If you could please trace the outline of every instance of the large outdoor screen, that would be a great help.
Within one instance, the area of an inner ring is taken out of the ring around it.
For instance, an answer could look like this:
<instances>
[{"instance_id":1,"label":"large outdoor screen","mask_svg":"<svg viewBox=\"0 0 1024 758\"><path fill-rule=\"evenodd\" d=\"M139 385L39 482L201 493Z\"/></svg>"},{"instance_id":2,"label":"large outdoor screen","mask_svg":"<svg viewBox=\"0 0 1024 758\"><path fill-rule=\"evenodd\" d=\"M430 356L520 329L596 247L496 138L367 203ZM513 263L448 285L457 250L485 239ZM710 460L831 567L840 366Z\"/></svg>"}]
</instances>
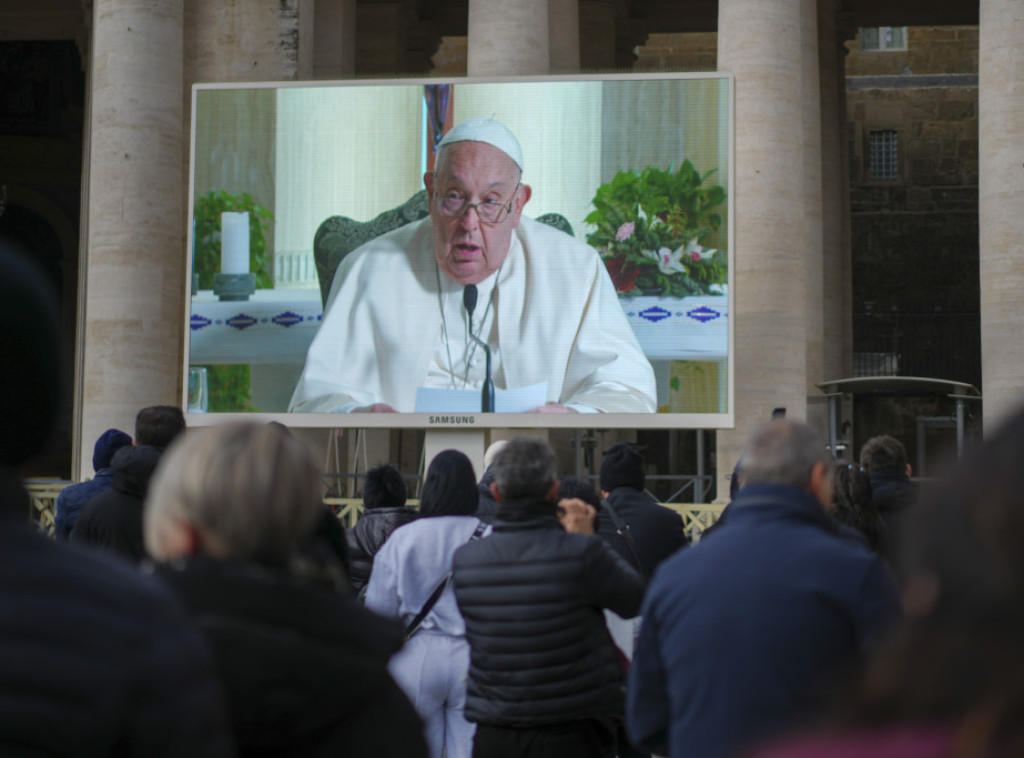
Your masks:
<instances>
[{"instance_id":1,"label":"large outdoor screen","mask_svg":"<svg viewBox=\"0 0 1024 758\"><path fill-rule=\"evenodd\" d=\"M184 402L194 424L238 414L258 414L307 427L448 427L711 428L732 426L732 79L724 74L700 75L621 75L505 80L403 80L194 86L192 106L188 318ZM459 140L437 146L452 129Z\"/></svg>"}]
</instances>

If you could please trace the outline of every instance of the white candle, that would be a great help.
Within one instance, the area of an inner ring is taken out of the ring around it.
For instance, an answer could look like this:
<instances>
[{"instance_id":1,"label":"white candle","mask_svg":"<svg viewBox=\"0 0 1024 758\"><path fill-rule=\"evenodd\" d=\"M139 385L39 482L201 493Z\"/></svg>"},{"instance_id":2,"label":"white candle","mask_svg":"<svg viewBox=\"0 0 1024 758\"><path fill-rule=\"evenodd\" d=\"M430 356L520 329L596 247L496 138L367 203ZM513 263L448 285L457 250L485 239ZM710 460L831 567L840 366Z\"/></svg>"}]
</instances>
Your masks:
<instances>
[{"instance_id":1,"label":"white candle","mask_svg":"<svg viewBox=\"0 0 1024 758\"><path fill-rule=\"evenodd\" d=\"M249 273L250 247L249 212L222 212L221 217L221 241L222 251L221 272L225 274L242 274Z\"/></svg>"}]
</instances>

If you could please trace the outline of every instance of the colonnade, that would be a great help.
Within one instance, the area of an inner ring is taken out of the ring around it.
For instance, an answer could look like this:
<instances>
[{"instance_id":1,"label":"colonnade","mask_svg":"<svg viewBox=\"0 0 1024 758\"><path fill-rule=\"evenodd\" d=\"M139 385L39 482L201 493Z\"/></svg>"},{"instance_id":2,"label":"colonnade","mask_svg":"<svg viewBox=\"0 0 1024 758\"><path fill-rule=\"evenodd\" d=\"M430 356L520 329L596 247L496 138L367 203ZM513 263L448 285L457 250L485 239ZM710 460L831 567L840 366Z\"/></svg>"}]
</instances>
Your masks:
<instances>
[{"instance_id":1,"label":"colonnade","mask_svg":"<svg viewBox=\"0 0 1024 758\"><path fill-rule=\"evenodd\" d=\"M318 18L335 18L330 30L311 23L310 0L243 4L204 3L199 0L95 0L90 46L87 184L80 325L76 438L79 474L91 456L92 441L116 418L128 429L138 407L155 402L178 403L182 378L183 271L187 152L186 103L192 81L281 81L352 73L357 19L354 0L316 0ZM719 492L749 431L778 406L825 429L825 409L814 384L850 373L849 237L843 71L839 0L719 0L718 67L735 75L735 270L735 429L718 433ZM986 424L990 426L1018 401L1024 384L1024 306L1024 213L1024 93L1018 61L1024 57L1024 11L1016 0L980 0L980 191L982 334ZM578 71L581 62L615 60L613 4L600 0L468 0L468 75L518 76ZM580 3L596 13L580 28Z\"/></svg>"}]
</instances>

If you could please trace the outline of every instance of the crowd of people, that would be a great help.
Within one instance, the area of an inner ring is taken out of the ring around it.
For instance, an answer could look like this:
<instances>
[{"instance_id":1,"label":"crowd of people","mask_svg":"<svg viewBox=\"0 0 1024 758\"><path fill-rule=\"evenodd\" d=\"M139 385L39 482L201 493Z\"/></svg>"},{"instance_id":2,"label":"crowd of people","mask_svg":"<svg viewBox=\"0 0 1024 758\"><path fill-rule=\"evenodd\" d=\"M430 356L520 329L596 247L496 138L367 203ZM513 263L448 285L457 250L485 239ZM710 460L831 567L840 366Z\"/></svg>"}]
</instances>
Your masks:
<instances>
[{"instance_id":1,"label":"crowd of people","mask_svg":"<svg viewBox=\"0 0 1024 758\"><path fill-rule=\"evenodd\" d=\"M0 250L0 350L25 359L0 369L0 647L0 754L12 755L544 757L658 756L712 758L1016 756L1024 754L1024 472L1024 411L1010 418L929 491L919 492L900 441L883 435L864 444L858 464L835 460L815 432L797 420L772 420L751 434L733 478L734 493L717 524L691 545L680 516L645 494L644 456L628 443L605 450L598 483L559 477L552 448L533 436L497 445L479 474L461 451L444 451L426 469L418 510L409 506L402 473L386 464L365 473L365 514L347 534L324 504L311 452L281 424L238 423L188 430L178 408L156 405L139 411L133 435L111 428L96 441L93 480L66 488L58 503L55 539L34 529L17 466L43 447L56 416L56 386L24 381L55 365L56 319L53 303L24 259Z\"/></svg>"}]
</instances>

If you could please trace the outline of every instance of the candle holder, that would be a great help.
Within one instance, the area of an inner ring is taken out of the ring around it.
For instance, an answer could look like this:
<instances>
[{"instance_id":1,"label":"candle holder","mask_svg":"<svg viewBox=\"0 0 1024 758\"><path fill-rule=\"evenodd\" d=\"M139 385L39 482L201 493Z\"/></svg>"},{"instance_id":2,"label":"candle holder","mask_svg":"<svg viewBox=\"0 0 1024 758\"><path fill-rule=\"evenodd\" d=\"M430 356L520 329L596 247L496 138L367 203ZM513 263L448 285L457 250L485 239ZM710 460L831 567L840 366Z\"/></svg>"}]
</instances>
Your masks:
<instances>
[{"instance_id":1,"label":"candle holder","mask_svg":"<svg viewBox=\"0 0 1024 758\"><path fill-rule=\"evenodd\" d=\"M223 273L216 273L213 279L213 293L222 301L247 301L255 291L256 273L243 273L239 274Z\"/></svg>"}]
</instances>

